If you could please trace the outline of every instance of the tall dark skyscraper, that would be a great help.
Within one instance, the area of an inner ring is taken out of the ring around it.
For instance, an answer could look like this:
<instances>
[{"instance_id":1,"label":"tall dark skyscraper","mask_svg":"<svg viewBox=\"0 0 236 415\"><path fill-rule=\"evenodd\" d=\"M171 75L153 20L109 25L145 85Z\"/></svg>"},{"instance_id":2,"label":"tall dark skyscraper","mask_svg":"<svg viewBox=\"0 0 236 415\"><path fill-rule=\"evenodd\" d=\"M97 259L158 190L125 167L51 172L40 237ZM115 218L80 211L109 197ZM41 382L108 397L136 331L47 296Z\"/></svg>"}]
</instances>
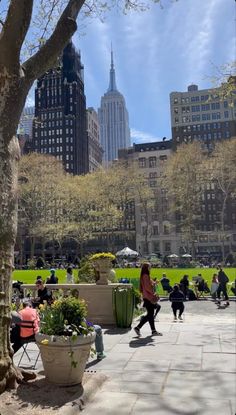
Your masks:
<instances>
[{"instance_id":1,"label":"tall dark skyscraper","mask_svg":"<svg viewBox=\"0 0 236 415\"><path fill-rule=\"evenodd\" d=\"M84 174L88 172L88 147L86 131L86 99L84 91L83 66L79 55L71 41L66 47L54 68L45 73L37 82L37 86L35 92L35 117L33 125L33 129L32 150L44 154L50 154L63 161L63 164L67 172L74 174Z\"/></svg>"}]
</instances>

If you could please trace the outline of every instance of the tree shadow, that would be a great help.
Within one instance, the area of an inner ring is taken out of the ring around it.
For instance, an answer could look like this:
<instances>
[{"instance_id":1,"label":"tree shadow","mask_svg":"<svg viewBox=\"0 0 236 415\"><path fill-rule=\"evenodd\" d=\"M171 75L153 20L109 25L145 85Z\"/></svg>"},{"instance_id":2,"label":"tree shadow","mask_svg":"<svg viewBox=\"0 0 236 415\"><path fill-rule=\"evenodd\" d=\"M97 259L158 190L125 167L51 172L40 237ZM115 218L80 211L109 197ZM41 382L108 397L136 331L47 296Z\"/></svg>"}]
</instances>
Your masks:
<instances>
[{"instance_id":1,"label":"tree shadow","mask_svg":"<svg viewBox=\"0 0 236 415\"><path fill-rule=\"evenodd\" d=\"M69 402L70 402L72 406L83 406L82 396L83 396L84 389L82 384L79 384L71 386L61 386L49 383L45 378L39 378L32 382L23 383L18 386L16 396L16 400L22 410L30 405L35 408L39 407L41 409L51 408L54 410L58 409Z\"/></svg>"}]
</instances>

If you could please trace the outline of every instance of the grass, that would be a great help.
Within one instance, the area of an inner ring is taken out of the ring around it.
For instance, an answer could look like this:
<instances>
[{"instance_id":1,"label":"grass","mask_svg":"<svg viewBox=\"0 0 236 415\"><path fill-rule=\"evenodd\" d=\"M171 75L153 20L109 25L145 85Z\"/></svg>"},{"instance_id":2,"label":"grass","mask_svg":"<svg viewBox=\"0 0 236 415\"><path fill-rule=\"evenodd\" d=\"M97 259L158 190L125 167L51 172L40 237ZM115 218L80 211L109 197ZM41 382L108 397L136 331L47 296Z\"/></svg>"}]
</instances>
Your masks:
<instances>
[{"instance_id":1,"label":"grass","mask_svg":"<svg viewBox=\"0 0 236 415\"><path fill-rule=\"evenodd\" d=\"M193 276L195 276L200 272L210 288L213 274L217 272L217 270L213 268L192 268L188 269L162 268L152 268L151 273L151 277L160 280L163 273L167 273L166 274L170 281L170 284L178 283L185 273L189 276L189 280L191 281ZM49 270L14 270L12 276L12 280L18 280L31 284L35 283L37 275L40 275L44 281L50 274ZM139 284L140 268L115 268L117 281L121 278L127 278L133 283L134 287L138 288ZM66 283L66 270L61 270L61 269L56 271L56 276L58 277L59 283ZM225 271L231 282L236 278L236 268L225 268ZM159 294L162 295L164 294L160 283L158 289ZM78 272L77 270L73 270L74 277L77 277Z\"/></svg>"}]
</instances>

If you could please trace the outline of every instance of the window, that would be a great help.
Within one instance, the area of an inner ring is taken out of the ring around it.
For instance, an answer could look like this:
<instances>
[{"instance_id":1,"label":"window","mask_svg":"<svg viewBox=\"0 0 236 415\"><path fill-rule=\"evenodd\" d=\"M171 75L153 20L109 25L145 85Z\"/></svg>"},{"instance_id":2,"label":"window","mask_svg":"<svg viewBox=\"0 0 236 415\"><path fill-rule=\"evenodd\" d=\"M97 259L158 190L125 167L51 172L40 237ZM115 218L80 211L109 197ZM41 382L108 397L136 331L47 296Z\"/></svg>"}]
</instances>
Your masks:
<instances>
[{"instance_id":1,"label":"window","mask_svg":"<svg viewBox=\"0 0 236 415\"><path fill-rule=\"evenodd\" d=\"M210 114L202 114L202 119L203 121L210 120Z\"/></svg>"},{"instance_id":2,"label":"window","mask_svg":"<svg viewBox=\"0 0 236 415\"><path fill-rule=\"evenodd\" d=\"M200 121L200 114L196 115L193 115L192 118L192 122Z\"/></svg>"},{"instance_id":3,"label":"window","mask_svg":"<svg viewBox=\"0 0 236 415\"><path fill-rule=\"evenodd\" d=\"M155 224L152 228L152 235L158 235L158 226L156 225Z\"/></svg>"},{"instance_id":4,"label":"window","mask_svg":"<svg viewBox=\"0 0 236 415\"><path fill-rule=\"evenodd\" d=\"M202 111L206 111L210 110L210 104L203 104L202 103L201 108Z\"/></svg>"},{"instance_id":5,"label":"window","mask_svg":"<svg viewBox=\"0 0 236 415\"><path fill-rule=\"evenodd\" d=\"M196 112L200 111L200 105L195 105L190 108L192 108L192 112Z\"/></svg>"},{"instance_id":6,"label":"window","mask_svg":"<svg viewBox=\"0 0 236 415\"><path fill-rule=\"evenodd\" d=\"M213 110L220 109L220 103L218 102L214 103L211 104L211 109Z\"/></svg>"},{"instance_id":7,"label":"window","mask_svg":"<svg viewBox=\"0 0 236 415\"><path fill-rule=\"evenodd\" d=\"M229 111L224 111L224 116L225 118L229 118Z\"/></svg>"},{"instance_id":8,"label":"window","mask_svg":"<svg viewBox=\"0 0 236 415\"><path fill-rule=\"evenodd\" d=\"M149 157L149 166L150 168L155 167L156 167L156 157Z\"/></svg>"},{"instance_id":9,"label":"window","mask_svg":"<svg viewBox=\"0 0 236 415\"><path fill-rule=\"evenodd\" d=\"M170 233L170 230L169 225L165 224L163 226L163 233L166 235Z\"/></svg>"},{"instance_id":10,"label":"window","mask_svg":"<svg viewBox=\"0 0 236 415\"><path fill-rule=\"evenodd\" d=\"M149 183L150 187L156 187L157 185L157 181L155 180L150 180Z\"/></svg>"},{"instance_id":11,"label":"window","mask_svg":"<svg viewBox=\"0 0 236 415\"><path fill-rule=\"evenodd\" d=\"M146 166L146 158L139 158L139 167L141 168L145 168Z\"/></svg>"},{"instance_id":12,"label":"window","mask_svg":"<svg viewBox=\"0 0 236 415\"><path fill-rule=\"evenodd\" d=\"M164 245L164 251L167 252L171 252L171 242L165 242Z\"/></svg>"}]
</instances>

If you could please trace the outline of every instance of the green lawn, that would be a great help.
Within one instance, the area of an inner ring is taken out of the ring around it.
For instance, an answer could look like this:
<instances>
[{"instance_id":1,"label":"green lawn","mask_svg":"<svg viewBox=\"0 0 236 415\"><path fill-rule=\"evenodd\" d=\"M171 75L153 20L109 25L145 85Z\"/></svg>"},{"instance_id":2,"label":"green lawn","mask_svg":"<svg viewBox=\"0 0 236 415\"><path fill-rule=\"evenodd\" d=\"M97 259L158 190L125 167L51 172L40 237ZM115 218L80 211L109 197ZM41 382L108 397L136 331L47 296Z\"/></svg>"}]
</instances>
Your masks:
<instances>
[{"instance_id":1,"label":"green lawn","mask_svg":"<svg viewBox=\"0 0 236 415\"><path fill-rule=\"evenodd\" d=\"M164 272L170 280L170 284L178 283L184 274L188 274L190 282L193 276L195 276L199 273L201 273L203 277L207 282L210 288L211 283L212 275L218 271L212 268L204 268L178 269L166 268L168 269L152 268L151 271L151 277L160 280ZM44 281L50 274L49 270L15 270L12 275L12 280L19 280L25 283L33 283L36 281L36 277L40 275ZM116 279L125 278L131 279L133 284L137 289L139 285L140 268L116 268ZM230 281L234 281L236 277L236 268L225 268L224 270L228 276ZM56 270L56 274L59 280L59 283L64 283L66 280L66 270ZM158 291L162 296L163 292L159 284ZM77 270L73 270L75 277L77 277Z\"/></svg>"},{"instance_id":2,"label":"green lawn","mask_svg":"<svg viewBox=\"0 0 236 415\"><path fill-rule=\"evenodd\" d=\"M170 285L173 285L175 283L179 283L180 280L185 274L189 276L189 281L191 281L193 276L196 276L199 272L208 284L209 288L211 286L211 282L213 274L218 272L213 268L191 268L187 269L159 268L151 268L151 277L160 280L164 272L170 280ZM138 289L139 281L140 269L136 268L128 268L124 269L116 269L116 277L119 281L120 278L127 278L132 280L134 286ZM226 268L224 269L230 281L234 281L236 277L236 268ZM163 291L160 283L158 287L158 291L162 296Z\"/></svg>"}]
</instances>

